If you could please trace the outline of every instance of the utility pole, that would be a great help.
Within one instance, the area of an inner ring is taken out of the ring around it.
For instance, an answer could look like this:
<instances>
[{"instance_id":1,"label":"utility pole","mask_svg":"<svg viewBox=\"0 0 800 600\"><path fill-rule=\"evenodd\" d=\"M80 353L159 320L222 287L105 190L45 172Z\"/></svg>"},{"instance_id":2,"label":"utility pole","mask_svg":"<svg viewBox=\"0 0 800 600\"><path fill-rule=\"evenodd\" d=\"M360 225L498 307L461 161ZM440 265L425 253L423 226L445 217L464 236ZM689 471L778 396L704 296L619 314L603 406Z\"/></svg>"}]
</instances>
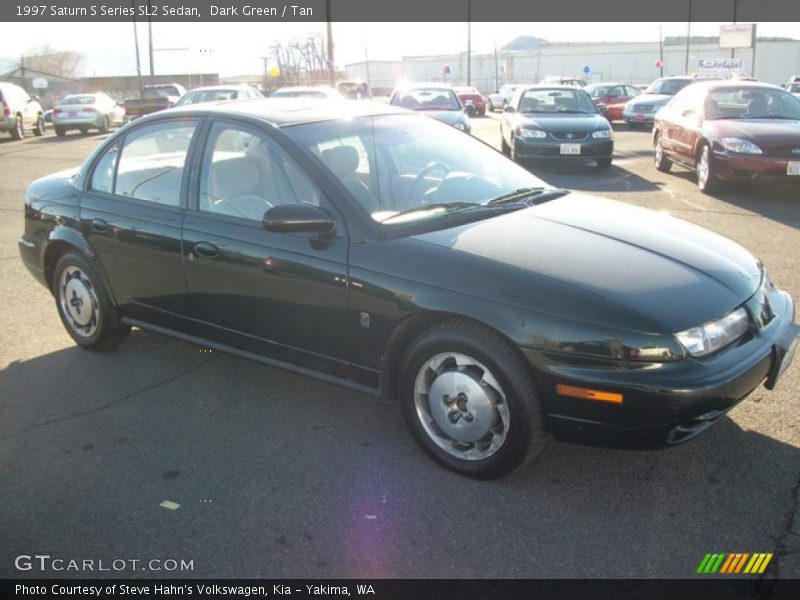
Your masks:
<instances>
[{"instance_id":1,"label":"utility pole","mask_svg":"<svg viewBox=\"0 0 800 600\"><path fill-rule=\"evenodd\" d=\"M689 56L690 46L691 30L692 8L692 0L689 0L689 10L687 26L686 42L685 61L685 74L689 75Z\"/></svg>"},{"instance_id":2,"label":"utility pole","mask_svg":"<svg viewBox=\"0 0 800 600\"><path fill-rule=\"evenodd\" d=\"M659 25L659 50L660 72L660 77L664 77L664 63L663 44L663 40L662 27L663 26Z\"/></svg>"},{"instance_id":3,"label":"utility pole","mask_svg":"<svg viewBox=\"0 0 800 600\"><path fill-rule=\"evenodd\" d=\"M364 49L365 60L366 72L367 86L368 84L370 92L371 94L372 85L371 81L369 61L368 48L367 44L365 44Z\"/></svg>"},{"instance_id":4,"label":"utility pole","mask_svg":"<svg viewBox=\"0 0 800 600\"><path fill-rule=\"evenodd\" d=\"M494 40L494 56L495 78L495 85L494 87L495 91L499 91L499 83L498 58L496 38Z\"/></svg>"},{"instance_id":5,"label":"utility pole","mask_svg":"<svg viewBox=\"0 0 800 600\"><path fill-rule=\"evenodd\" d=\"M149 53L150 75L150 85L154 84L154 79L155 75L154 64L153 38L152 25L152 17L150 16L151 10L151 0L147 0L148 12L148 33Z\"/></svg>"},{"instance_id":6,"label":"utility pole","mask_svg":"<svg viewBox=\"0 0 800 600\"><path fill-rule=\"evenodd\" d=\"M138 31L136 19L137 5L136 0L131 0L131 3L133 11L133 21L134 37L135 49L136 67L138 88L141 95L142 87L142 79L140 58L138 34Z\"/></svg>"},{"instance_id":7,"label":"utility pole","mask_svg":"<svg viewBox=\"0 0 800 600\"><path fill-rule=\"evenodd\" d=\"M732 0L733 4L733 24L735 25L737 21L737 0ZM732 60L735 58L735 48L731 48L730 55Z\"/></svg>"},{"instance_id":8,"label":"utility pole","mask_svg":"<svg viewBox=\"0 0 800 600\"><path fill-rule=\"evenodd\" d=\"M467 0L467 26L468 30L467 49L467 85L470 86L471 84L471 0Z\"/></svg>"},{"instance_id":9,"label":"utility pole","mask_svg":"<svg viewBox=\"0 0 800 600\"><path fill-rule=\"evenodd\" d=\"M332 31L331 0L326 0L327 31L327 48L329 72L330 82L330 86L334 88L335 82L334 43L333 45Z\"/></svg>"},{"instance_id":10,"label":"utility pole","mask_svg":"<svg viewBox=\"0 0 800 600\"><path fill-rule=\"evenodd\" d=\"M266 56L259 57L263 60L264 66L264 85L263 90L265 95L269 88L268 81L268 61L269 57Z\"/></svg>"}]
</instances>

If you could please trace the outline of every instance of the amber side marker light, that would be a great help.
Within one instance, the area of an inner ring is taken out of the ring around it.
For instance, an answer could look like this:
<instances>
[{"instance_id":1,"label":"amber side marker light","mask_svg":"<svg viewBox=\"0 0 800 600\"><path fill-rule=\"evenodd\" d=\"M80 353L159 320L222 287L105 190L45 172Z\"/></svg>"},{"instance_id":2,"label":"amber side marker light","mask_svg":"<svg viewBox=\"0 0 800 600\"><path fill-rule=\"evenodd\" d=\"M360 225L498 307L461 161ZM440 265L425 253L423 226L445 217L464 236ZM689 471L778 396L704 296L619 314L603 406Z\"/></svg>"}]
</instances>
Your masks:
<instances>
[{"instance_id":1,"label":"amber side marker light","mask_svg":"<svg viewBox=\"0 0 800 600\"><path fill-rule=\"evenodd\" d=\"M572 386L560 384L556 385L556 392L560 395L595 401L619 404L623 404L623 395L621 394Z\"/></svg>"}]
</instances>

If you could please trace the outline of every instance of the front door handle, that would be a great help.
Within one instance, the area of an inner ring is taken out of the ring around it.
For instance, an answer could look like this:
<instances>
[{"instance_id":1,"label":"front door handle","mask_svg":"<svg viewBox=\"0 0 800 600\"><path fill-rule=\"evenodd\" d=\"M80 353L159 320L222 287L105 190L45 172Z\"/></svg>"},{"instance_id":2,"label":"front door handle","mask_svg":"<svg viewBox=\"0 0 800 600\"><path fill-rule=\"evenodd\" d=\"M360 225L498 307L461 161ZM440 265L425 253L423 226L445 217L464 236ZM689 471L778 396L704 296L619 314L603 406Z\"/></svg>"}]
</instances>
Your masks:
<instances>
[{"instance_id":1,"label":"front door handle","mask_svg":"<svg viewBox=\"0 0 800 600\"><path fill-rule=\"evenodd\" d=\"M194 250L197 255L202 257L211 258L218 256L219 250L213 243L202 241L198 242L194 245Z\"/></svg>"},{"instance_id":2,"label":"front door handle","mask_svg":"<svg viewBox=\"0 0 800 600\"><path fill-rule=\"evenodd\" d=\"M108 223L102 219L96 218L91 221L91 229L96 232L101 233L107 232L109 228Z\"/></svg>"}]
</instances>

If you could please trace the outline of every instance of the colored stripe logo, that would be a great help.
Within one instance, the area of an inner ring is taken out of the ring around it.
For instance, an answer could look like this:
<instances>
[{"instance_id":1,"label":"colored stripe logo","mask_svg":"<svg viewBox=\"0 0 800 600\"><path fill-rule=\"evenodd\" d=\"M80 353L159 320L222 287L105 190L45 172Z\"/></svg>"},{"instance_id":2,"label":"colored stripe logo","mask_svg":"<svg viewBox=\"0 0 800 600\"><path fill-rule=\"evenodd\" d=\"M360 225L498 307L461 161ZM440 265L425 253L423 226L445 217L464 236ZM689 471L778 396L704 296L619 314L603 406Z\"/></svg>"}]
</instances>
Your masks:
<instances>
[{"instance_id":1,"label":"colored stripe logo","mask_svg":"<svg viewBox=\"0 0 800 600\"><path fill-rule=\"evenodd\" d=\"M695 573L702 574L713 574L717 573L724 574L762 574L765 570L773 557L773 553L709 553L704 556Z\"/></svg>"}]
</instances>

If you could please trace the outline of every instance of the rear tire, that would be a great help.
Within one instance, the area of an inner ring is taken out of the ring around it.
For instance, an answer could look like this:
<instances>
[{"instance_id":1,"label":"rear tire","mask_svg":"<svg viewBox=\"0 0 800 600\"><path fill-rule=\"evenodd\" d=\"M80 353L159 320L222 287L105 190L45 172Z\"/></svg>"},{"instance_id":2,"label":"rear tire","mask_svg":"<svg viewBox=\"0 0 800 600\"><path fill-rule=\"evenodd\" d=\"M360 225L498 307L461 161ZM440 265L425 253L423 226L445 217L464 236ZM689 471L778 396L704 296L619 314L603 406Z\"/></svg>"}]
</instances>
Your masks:
<instances>
[{"instance_id":1,"label":"rear tire","mask_svg":"<svg viewBox=\"0 0 800 600\"><path fill-rule=\"evenodd\" d=\"M101 124L99 128L99 132L102 134L108 133L110 127L109 126L109 118L108 116L104 116Z\"/></svg>"},{"instance_id":2,"label":"rear tire","mask_svg":"<svg viewBox=\"0 0 800 600\"><path fill-rule=\"evenodd\" d=\"M659 133L655 135L654 146L654 160L656 169L661 172L670 172L673 163L665 156L661 139L661 134Z\"/></svg>"},{"instance_id":3,"label":"rear tire","mask_svg":"<svg viewBox=\"0 0 800 600\"><path fill-rule=\"evenodd\" d=\"M68 333L78 345L89 350L98 351L110 350L124 341L130 332L130 326L121 323L119 314L113 305L100 277L92 265L80 254L70 252L63 255L58 261L54 270L52 285L58 312L62 322Z\"/></svg>"},{"instance_id":4,"label":"rear tire","mask_svg":"<svg viewBox=\"0 0 800 600\"><path fill-rule=\"evenodd\" d=\"M59 137L64 137L66 134L66 130L62 127L58 126L54 126L54 130L58 138Z\"/></svg>"},{"instance_id":5,"label":"rear tire","mask_svg":"<svg viewBox=\"0 0 800 600\"><path fill-rule=\"evenodd\" d=\"M506 143L504 138L502 134L502 128L501 131L501 152L505 155L510 157L511 155L511 150L510 146Z\"/></svg>"},{"instance_id":6,"label":"rear tire","mask_svg":"<svg viewBox=\"0 0 800 600\"><path fill-rule=\"evenodd\" d=\"M529 461L542 450L548 439L544 426L544 415L538 391L528 366L517 350L497 333L479 324L463 320L453 320L436 325L419 336L406 350L399 364L398 395L406 422L419 445L435 460L443 466L463 475L484 479L501 477Z\"/></svg>"},{"instance_id":7,"label":"rear tire","mask_svg":"<svg viewBox=\"0 0 800 600\"><path fill-rule=\"evenodd\" d=\"M17 140L21 140L25 137L25 133L24 122L21 114L17 114L15 121L15 125L11 132L12 139Z\"/></svg>"}]
</instances>

